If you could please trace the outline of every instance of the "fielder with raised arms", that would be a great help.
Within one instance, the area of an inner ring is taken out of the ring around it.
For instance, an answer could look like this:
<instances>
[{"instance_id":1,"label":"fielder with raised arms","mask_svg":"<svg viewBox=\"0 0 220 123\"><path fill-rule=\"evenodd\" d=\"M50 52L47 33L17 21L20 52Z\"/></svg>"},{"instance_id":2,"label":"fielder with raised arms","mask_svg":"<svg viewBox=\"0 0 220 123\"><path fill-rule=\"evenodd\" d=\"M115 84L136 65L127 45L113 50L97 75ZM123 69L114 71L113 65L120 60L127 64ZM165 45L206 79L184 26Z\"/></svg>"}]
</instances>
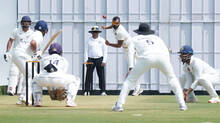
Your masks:
<instances>
[{"instance_id":1,"label":"fielder with raised arms","mask_svg":"<svg viewBox=\"0 0 220 123\"><path fill-rule=\"evenodd\" d=\"M41 54L41 52L40 51L43 40L44 35L48 32L48 27L46 22L41 20L37 22L34 28L35 29L34 33L24 40L19 40L21 41L17 42L17 47L15 48L14 49L12 53L12 60L16 65L24 76L25 76L26 71L25 70L26 66L25 65L26 61L30 61L34 59L35 61L37 57L35 57ZM28 103L31 104L31 96L32 92L31 85L32 78L31 67L28 67L28 83L29 81L28 93L29 97L28 98ZM23 104L26 100L26 86L24 86L24 88L21 94L18 99L19 100L18 104ZM23 82L24 84L26 83L24 82Z\"/></svg>"},{"instance_id":2,"label":"fielder with raised arms","mask_svg":"<svg viewBox=\"0 0 220 123\"><path fill-rule=\"evenodd\" d=\"M134 51L135 49L138 56L137 62L132 69L131 67L130 69L130 73L123 84L123 86L118 99L116 103L113 107L112 110L118 112L124 111L123 110L123 104L125 104L126 98L132 86L134 86L141 75L152 68L158 68L167 78L168 82L171 87L171 88L175 95L180 107L179 107L181 111L187 110L187 107L185 103L182 90L179 82L175 75L172 65L171 65L169 53L168 49L164 43L163 40L158 37L158 36L154 35L154 31L150 29L149 25L145 23L142 23L139 25L139 29L133 31L139 35L134 37L128 43L128 48L129 64L133 64ZM128 66L132 66L134 65L130 65Z\"/></svg>"},{"instance_id":3,"label":"fielder with raised arms","mask_svg":"<svg viewBox=\"0 0 220 123\"><path fill-rule=\"evenodd\" d=\"M193 100L197 101L197 100L194 93L194 89L199 85L203 86L209 94L211 98L212 99L208 100L208 103L220 103L219 97L214 88L213 85L214 84L218 83L220 80L220 73L213 68L202 60L192 55L194 54L193 50L190 46L186 45L179 50L181 60L183 64L183 69L185 73L185 76L181 76L185 79L184 88L183 90L184 92L186 102L195 101ZM192 95L193 95L191 100L189 100L190 93Z\"/></svg>"},{"instance_id":4,"label":"fielder with raised arms","mask_svg":"<svg viewBox=\"0 0 220 123\"><path fill-rule=\"evenodd\" d=\"M17 48L18 47L20 47L21 43L22 42L26 41L31 36L33 32L29 27L31 24L31 20L29 16L23 16L21 20L21 28L16 28L12 33L8 41L6 49L6 53L4 54L4 58L6 62L8 62L10 58L11 54L8 52L12 49L13 50ZM12 96L15 94L16 86L18 84L19 76L20 75L21 78L23 78L22 74L19 74L19 70L15 64L16 63L12 62L10 67L9 74L9 80L7 93ZM18 88L20 88L21 91L22 89L22 83L21 85L22 81L20 81ZM13 48L12 46L13 43ZM14 55L16 55L15 53ZM18 93L20 93L19 91Z\"/></svg>"},{"instance_id":5,"label":"fielder with raised arms","mask_svg":"<svg viewBox=\"0 0 220 123\"><path fill-rule=\"evenodd\" d=\"M76 97L80 82L80 80L79 78L74 76L75 75L68 74L66 73L68 68L68 64L67 60L63 57L62 56L62 49L61 45L57 43L53 43L52 45L51 43L49 50L48 49L49 55L50 56L42 57L44 58L40 61L41 65L41 70L40 74L39 74L34 77L32 85L33 89L34 102L34 106L38 107L42 106L42 87L54 88L54 87L58 89L62 89L66 90L67 97L66 102L66 106L68 107L72 107L76 106L75 101L75 97Z\"/></svg>"},{"instance_id":6,"label":"fielder with raised arms","mask_svg":"<svg viewBox=\"0 0 220 123\"><path fill-rule=\"evenodd\" d=\"M106 45L117 48L123 47L124 48L124 52L126 57L127 62L128 60L128 44L127 44L131 38L129 34L125 29L120 23L120 18L117 16L112 19L112 25L105 27L107 26L102 26L103 29L109 29L113 28L113 31L118 42L117 44L113 44L109 42L106 39ZM137 82L134 90L132 94L133 96L137 96L141 94L143 91L144 90L140 88L140 84L141 83ZM136 55L134 54L135 57L133 61L135 65L136 59ZM132 67L134 66L130 66L128 67Z\"/></svg>"}]
</instances>

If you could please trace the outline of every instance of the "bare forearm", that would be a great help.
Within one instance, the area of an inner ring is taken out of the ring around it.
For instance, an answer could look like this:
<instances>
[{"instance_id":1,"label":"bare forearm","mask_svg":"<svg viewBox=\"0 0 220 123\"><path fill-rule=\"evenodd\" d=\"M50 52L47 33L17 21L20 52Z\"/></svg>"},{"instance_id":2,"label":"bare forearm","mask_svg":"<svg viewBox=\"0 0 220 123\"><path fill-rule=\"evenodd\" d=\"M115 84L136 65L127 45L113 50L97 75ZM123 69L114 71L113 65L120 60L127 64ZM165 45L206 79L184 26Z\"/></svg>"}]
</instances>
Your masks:
<instances>
[{"instance_id":1,"label":"bare forearm","mask_svg":"<svg viewBox=\"0 0 220 123\"><path fill-rule=\"evenodd\" d=\"M187 95L188 94L194 90L191 88L190 87L187 91Z\"/></svg>"},{"instance_id":2,"label":"bare forearm","mask_svg":"<svg viewBox=\"0 0 220 123\"><path fill-rule=\"evenodd\" d=\"M35 39L34 41L33 39L30 43L31 48L34 53L36 52L37 46Z\"/></svg>"},{"instance_id":3,"label":"bare forearm","mask_svg":"<svg viewBox=\"0 0 220 123\"><path fill-rule=\"evenodd\" d=\"M112 25L108 26L102 26L103 29L112 29Z\"/></svg>"},{"instance_id":4,"label":"bare forearm","mask_svg":"<svg viewBox=\"0 0 220 123\"><path fill-rule=\"evenodd\" d=\"M7 44L6 51L7 52L9 52L11 48L13 40L13 39L10 38Z\"/></svg>"},{"instance_id":5,"label":"bare forearm","mask_svg":"<svg viewBox=\"0 0 220 123\"><path fill-rule=\"evenodd\" d=\"M122 46L118 44L111 44L111 43L107 46L115 47L116 48L120 48Z\"/></svg>"}]
</instances>

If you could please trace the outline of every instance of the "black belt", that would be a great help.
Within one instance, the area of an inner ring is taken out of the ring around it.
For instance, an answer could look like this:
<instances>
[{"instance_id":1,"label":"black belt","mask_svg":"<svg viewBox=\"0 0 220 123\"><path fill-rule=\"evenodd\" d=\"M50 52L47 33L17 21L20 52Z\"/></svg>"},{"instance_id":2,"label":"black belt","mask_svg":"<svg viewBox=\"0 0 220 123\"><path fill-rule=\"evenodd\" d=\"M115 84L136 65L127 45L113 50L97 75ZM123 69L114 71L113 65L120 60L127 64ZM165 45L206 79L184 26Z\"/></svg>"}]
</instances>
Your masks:
<instances>
[{"instance_id":1,"label":"black belt","mask_svg":"<svg viewBox=\"0 0 220 123\"><path fill-rule=\"evenodd\" d=\"M102 58L104 57L94 58L88 57L89 60L97 60Z\"/></svg>"}]
</instances>

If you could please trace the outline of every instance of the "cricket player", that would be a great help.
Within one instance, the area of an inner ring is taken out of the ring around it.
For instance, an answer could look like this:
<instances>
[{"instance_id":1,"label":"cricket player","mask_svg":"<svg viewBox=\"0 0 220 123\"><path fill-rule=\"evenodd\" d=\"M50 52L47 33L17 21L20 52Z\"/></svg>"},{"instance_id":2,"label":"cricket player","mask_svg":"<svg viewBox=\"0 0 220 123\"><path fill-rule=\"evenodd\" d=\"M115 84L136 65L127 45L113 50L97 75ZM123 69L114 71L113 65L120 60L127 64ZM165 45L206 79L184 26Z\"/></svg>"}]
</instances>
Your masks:
<instances>
[{"instance_id":1,"label":"cricket player","mask_svg":"<svg viewBox=\"0 0 220 123\"><path fill-rule=\"evenodd\" d=\"M124 52L126 57L127 62L128 60L128 44L127 44L131 38L129 34L125 29L120 23L120 18L117 16L112 19L112 25L105 27L107 26L102 26L103 29L109 29L113 28L113 33L115 34L115 38L116 38L118 42L117 44L113 44L106 40L106 45L117 48L121 48L122 47L124 48ZM137 96L141 94L143 91L144 90L140 88L140 83L138 82L137 81L136 86L132 94L133 96ZM133 61L135 65L136 60L135 58ZM136 58L136 56L134 53L135 57ZM131 67L133 66L128 66Z\"/></svg>"},{"instance_id":2,"label":"cricket player","mask_svg":"<svg viewBox=\"0 0 220 123\"><path fill-rule=\"evenodd\" d=\"M52 45L51 43L49 50L48 49L49 54L50 55L45 57L40 61L41 65L41 70L40 74L36 75L33 80L33 90L34 102L34 106L39 107L42 105L42 87L51 87L62 88L66 90L67 90L67 95L66 106L68 107L72 107L76 106L75 101L75 97L76 97L80 82L80 80L79 78L74 76L75 75L68 74L66 73L68 68L68 64L67 60L63 57L62 56L62 46L57 43L53 43Z\"/></svg>"},{"instance_id":3,"label":"cricket player","mask_svg":"<svg viewBox=\"0 0 220 123\"><path fill-rule=\"evenodd\" d=\"M146 23L142 23L139 25L139 29L133 31L139 35L134 37L128 42L128 46L129 66L133 66L133 62L134 52L133 50L136 50L137 55L139 56L136 63L133 68L130 68L130 72L124 83L118 99L116 103L113 107L112 110L114 111L121 112L123 111L123 107L122 107L125 102L127 96L132 86L134 86L141 75L152 68L157 68L163 72L163 73L167 78L168 82L171 87L171 88L175 95L180 107L179 107L181 111L187 110L187 107L185 103L182 90L179 82L175 75L172 65L171 65L169 53L168 49L162 39L161 40L158 36L154 35L154 31L150 29L149 25Z\"/></svg>"},{"instance_id":4,"label":"cricket player","mask_svg":"<svg viewBox=\"0 0 220 123\"><path fill-rule=\"evenodd\" d=\"M184 69L184 71L185 73L179 77L179 81L181 86L183 90L183 92L187 91L191 85L194 79L194 77L192 76L193 75L185 71L187 69ZM197 103L198 101L197 97L195 95L194 91L192 91L187 95L189 96L184 98L186 103Z\"/></svg>"},{"instance_id":5,"label":"cricket player","mask_svg":"<svg viewBox=\"0 0 220 123\"><path fill-rule=\"evenodd\" d=\"M18 46L19 42L21 42L28 39L32 34L33 32L34 31L30 29L31 21L30 17L28 16L23 16L21 20L21 28L15 28L12 33L8 41L6 49L6 53L4 55L4 59L7 63L10 59L11 61L11 54L9 53L11 49L13 49L12 50L20 46ZM20 74L19 70L13 61L10 66L9 75L9 81L8 86L7 93L12 96L15 94L17 84L19 85L23 85L22 84L18 84L19 79L22 80L23 78L22 74ZM21 90L23 88L20 86L17 87ZM13 43L13 48L12 46Z\"/></svg>"},{"instance_id":6,"label":"cricket player","mask_svg":"<svg viewBox=\"0 0 220 123\"><path fill-rule=\"evenodd\" d=\"M179 52L180 53L180 57L183 64L183 67L184 71L188 76L185 77L185 79L189 79L185 85L184 88L184 94L185 98L183 98L187 101L189 94L193 92L195 88L199 85L203 86L209 94L211 98L212 99L208 100L208 103L220 103L219 97L218 96L213 86L213 84L215 84L218 82L220 82L220 73L218 72L208 64L203 61L200 59L192 55L194 54L193 50L190 46L186 45L182 47ZM193 78L192 80L190 77L191 75Z\"/></svg>"},{"instance_id":7,"label":"cricket player","mask_svg":"<svg viewBox=\"0 0 220 123\"><path fill-rule=\"evenodd\" d=\"M17 44L12 53L12 62L16 64L16 65L24 76L25 76L26 71L25 73L26 67L25 65L26 61L36 60L37 56L38 56L42 55L40 51L43 40L44 35L48 32L48 27L46 22L42 20L37 22L34 28L35 30L33 33L26 38L22 40L19 40L19 42L16 42ZM31 100L30 99L32 93L31 84L32 76L31 67L28 67L28 79L29 85L28 89L29 95L28 99L29 104L31 104ZM20 101L16 104L23 104L26 100L26 86L24 86L24 88L21 94L18 99ZM26 83L24 82L23 82L24 84Z\"/></svg>"}]
</instances>

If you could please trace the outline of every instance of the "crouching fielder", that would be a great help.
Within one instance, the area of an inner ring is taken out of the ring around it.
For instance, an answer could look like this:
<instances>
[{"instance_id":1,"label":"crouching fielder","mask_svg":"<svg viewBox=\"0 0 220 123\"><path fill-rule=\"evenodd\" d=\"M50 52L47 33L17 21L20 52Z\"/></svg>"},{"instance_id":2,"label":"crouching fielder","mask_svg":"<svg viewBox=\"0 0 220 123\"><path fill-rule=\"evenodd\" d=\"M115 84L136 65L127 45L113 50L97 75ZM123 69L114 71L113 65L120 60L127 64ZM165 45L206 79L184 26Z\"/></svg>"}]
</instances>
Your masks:
<instances>
[{"instance_id":1,"label":"crouching fielder","mask_svg":"<svg viewBox=\"0 0 220 123\"><path fill-rule=\"evenodd\" d=\"M34 99L34 106L40 107L42 104L42 87L47 87L49 88L54 87L60 89L65 89L67 94L66 105L68 107L72 107L76 106L75 102L75 97L76 97L80 82L80 79L70 74L66 74L68 68L68 64L67 60L63 57L62 56L62 46L57 43L52 43L49 49L49 56L44 57L40 62L41 64L41 70L40 74L36 75L33 80L32 86Z\"/></svg>"},{"instance_id":2,"label":"crouching fielder","mask_svg":"<svg viewBox=\"0 0 220 123\"><path fill-rule=\"evenodd\" d=\"M209 94L211 97L211 99L207 102L210 103L220 103L219 97L218 96L213 86L213 84L215 84L220 81L220 74L213 68L211 66L200 59L194 56L193 55L193 50L190 46L184 45L180 50L180 57L183 63L183 67L186 74L188 74L188 77L187 77L189 80L189 75L193 77L193 79L188 83L187 82L185 87L184 85L184 90L185 100L187 101L189 100L187 100L190 93L193 93L194 89L199 85L203 86ZM190 83L191 81L191 84L188 84Z\"/></svg>"}]
</instances>

